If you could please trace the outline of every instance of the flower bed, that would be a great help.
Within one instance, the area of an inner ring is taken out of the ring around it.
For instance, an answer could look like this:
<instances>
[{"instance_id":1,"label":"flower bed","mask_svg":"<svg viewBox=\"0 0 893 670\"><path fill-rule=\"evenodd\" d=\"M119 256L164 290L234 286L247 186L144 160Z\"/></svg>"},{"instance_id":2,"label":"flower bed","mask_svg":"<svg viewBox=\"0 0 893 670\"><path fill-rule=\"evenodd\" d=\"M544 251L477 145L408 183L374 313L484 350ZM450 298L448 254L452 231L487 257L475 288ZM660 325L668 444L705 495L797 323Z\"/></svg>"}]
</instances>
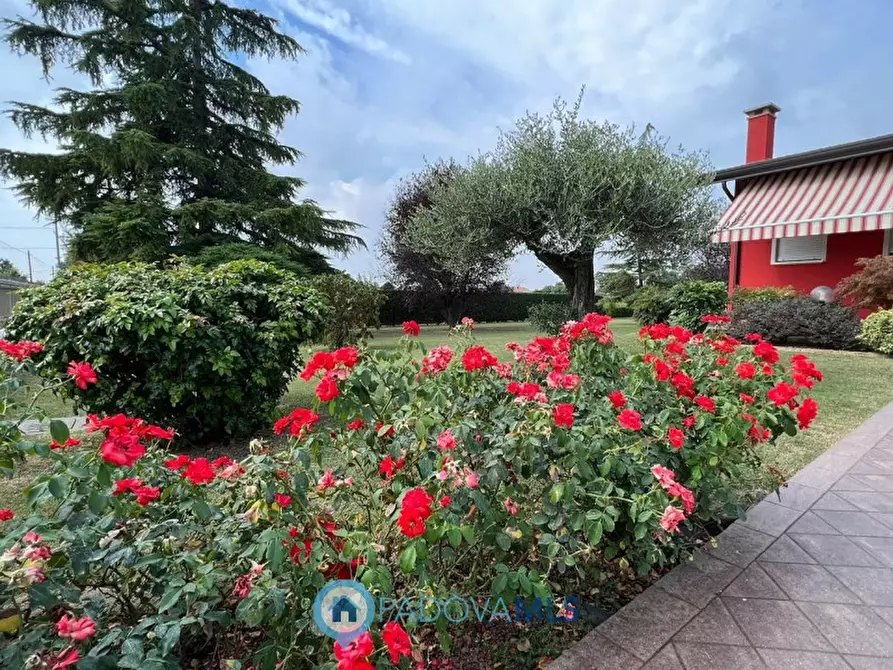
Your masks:
<instances>
[{"instance_id":1,"label":"flower bed","mask_svg":"<svg viewBox=\"0 0 893 670\"><path fill-rule=\"evenodd\" d=\"M38 477L26 492L32 511L26 518L5 520L0 541L0 609L9 612L0 629L18 633L3 639L0 665L64 668L80 659L78 668L173 668L201 662L206 667L304 668L322 667L352 670L421 664L450 646L447 616L421 627L418 614L392 617L348 644L333 644L316 630L309 610L318 590L331 579L356 578L377 597L446 599L453 595L483 595L517 610L534 598L553 601L556 615L575 619L578 609L562 596L594 579L607 564L642 575L676 561L687 549L686 534L738 514L735 477L759 464L754 445L809 426L818 408L806 395L821 373L802 355L783 365L775 348L763 341L747 347L721 333L725 317L706 317L706 335L660 324L641 329L646 353L629 357L613 345L608 317L593 314L564 326L561 335L509 346L516 361L506 364L474 342L470 319L457 329L454 347L423 348L417 323L406 323L402 349L392 353L340 349L313 355L301 377L316 380L317 407L296 409L275 423L275 432L289 436L289 448L274 452L257 440L244 461L194 459L167 452L172 433L128 416L90 417L87 430L99 436L99 448L66 446L67 430L55 425L55 447L26 445L13 433L2 446L41 454L53 460L52 473ZM92 383L86 368L71 367L74 382ZM13 375L29 364L26 356L6 368ZM334 418L323 427L320 414L325 409Z\"/></svg>"}]
</instances>

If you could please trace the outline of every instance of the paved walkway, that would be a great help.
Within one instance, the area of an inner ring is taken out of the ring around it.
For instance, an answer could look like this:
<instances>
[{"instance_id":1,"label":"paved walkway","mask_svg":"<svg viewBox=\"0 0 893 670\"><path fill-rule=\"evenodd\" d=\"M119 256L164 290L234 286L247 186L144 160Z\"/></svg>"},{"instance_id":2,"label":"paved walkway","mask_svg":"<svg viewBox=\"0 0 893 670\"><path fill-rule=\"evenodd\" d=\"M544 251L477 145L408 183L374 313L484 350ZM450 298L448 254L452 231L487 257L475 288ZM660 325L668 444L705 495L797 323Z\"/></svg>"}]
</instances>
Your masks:
<instances>
[{"instance_id":1,"label":"paved walkway","mask_svg":"<svg viewBox=\"0 0 893 670\"><path fill-rule=\"evenodd\" d=\"M49 426L50 418L43 421L29 420L22 422L20 429L24 435L37 435L49 433ZM76 416L74 417L62 417L58 419L66 423L71 430L79 430L85 425L86 417L82 416Z\"/></svg>"},{"instance_id":2,"label":"paved walkway","mask_svg":"<svg viewBox=\"0 0 893 670\"><path fill-rule=\"evenodd\" d=\"M548 666L550 670L798 670L893 670L893 403L803 470L777 495L773 494L750 510L746 520L737 521L719 536L719 548L699 553L692 562L679 566Z\"/></svg>"}]
</instances>

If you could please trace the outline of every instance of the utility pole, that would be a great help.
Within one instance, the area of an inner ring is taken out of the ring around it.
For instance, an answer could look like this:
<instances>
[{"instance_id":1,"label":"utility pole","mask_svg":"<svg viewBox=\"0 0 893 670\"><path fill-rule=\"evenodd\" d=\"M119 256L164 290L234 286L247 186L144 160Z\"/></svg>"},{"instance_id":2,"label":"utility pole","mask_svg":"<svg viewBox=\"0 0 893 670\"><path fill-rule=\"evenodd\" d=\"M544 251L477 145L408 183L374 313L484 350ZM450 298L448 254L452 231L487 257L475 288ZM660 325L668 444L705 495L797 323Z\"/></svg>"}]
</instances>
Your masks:
<instances>
[{"instance_id":1,"label":"utility pole","mask_svg":"<svg viewBox=\"0 0 893 670\"><path fill-rule=\"evenodd\" d=\"M60 249L59 236L58 221L54 220L55 245L56 247L57 269L61 264L61 258Z\"/></svg>"},{"instance_id":2,"label":"utility pole","mask_svg":"<svg viewBox=\"0 0 893 670\"><path fill-rule=\"evenodd\" d=\"M33 282L33 273L32 268L31 253L28 249L27 254L29 280L32 284Z\"/></svg>"}]
</instances>

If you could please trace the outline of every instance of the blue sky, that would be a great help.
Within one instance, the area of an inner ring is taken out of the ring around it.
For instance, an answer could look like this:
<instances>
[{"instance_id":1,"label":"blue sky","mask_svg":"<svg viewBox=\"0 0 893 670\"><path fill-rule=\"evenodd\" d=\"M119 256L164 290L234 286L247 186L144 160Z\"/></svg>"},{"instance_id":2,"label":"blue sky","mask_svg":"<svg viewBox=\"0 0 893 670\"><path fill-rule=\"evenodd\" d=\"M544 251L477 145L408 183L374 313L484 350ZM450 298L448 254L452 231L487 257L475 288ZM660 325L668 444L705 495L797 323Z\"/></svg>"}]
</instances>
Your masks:
<instances>
[{"instance_id":1,"label":"blue sky","mask_svg":"<svg viewBox=\"0 0 893 670\"><path fill-rule=\"evenodd\" d=\"M789 0L681 0L561 0L241 0L281 19L282 29L296 37L310 52L296 63L253 61L248 66L274 90L300 99L303 112L288 122L281 137L305 154L300 164L283 171L299 175L309 182L304 194L341 216L361 222L370 250L333 261L354 275L383 279L374 249L394 182L432 158L452 156L460 159L492 145L499 127L506 128L526 110L547 110L556 94L572 98L586 85L585 114L625 125L652 123L675 144L708 152L714 165L722 167L743 162L745 121L741 110L771 100L782 106L776 133L776 155L893 132L891 73L893 5L882 0L844 4ZM35 278L48 279L54 256L52 234L6 190L0 192L0 252L24 268L26 255L7 246L33 250ZM0 51L0 99L47 102L52 88L77 82L62 70L49 85L41 80L36 62ZM510 267L509 283L533 288L557 281L528 255L520 255ZM0 121L0 146L37 149L46 145L40 138L25 141L6 118ZM4 0L3 15L27 11L26 0Z\"/></svg>"}]
</instances>

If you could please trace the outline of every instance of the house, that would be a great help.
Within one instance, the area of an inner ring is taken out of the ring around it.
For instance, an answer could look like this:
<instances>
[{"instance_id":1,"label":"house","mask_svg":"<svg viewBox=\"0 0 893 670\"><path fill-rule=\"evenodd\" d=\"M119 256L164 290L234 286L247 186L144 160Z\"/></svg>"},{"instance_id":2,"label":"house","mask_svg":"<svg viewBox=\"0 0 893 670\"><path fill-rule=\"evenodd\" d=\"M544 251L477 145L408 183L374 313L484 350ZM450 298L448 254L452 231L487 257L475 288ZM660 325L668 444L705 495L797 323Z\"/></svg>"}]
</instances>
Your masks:
<instances>
[{"instance_id":1,"label":"house","mask_svg":"<svg viewBox=\"0 0 893 670\"><path fill-rule=\"evenodd\" d=\"M342 618L346 615L348 623L356 623L358 615L358 608L348 597L343 596L332 606L331 615L331 620L335 623L343 623Z\"/></svg>"},{"instance_id":2,"label":"house","mask_svg":"<svg viewBox=\"0 0 893 670\"><path fill-rule=\"evenodd\" d=\"M22 289L35 285L31 283L15 280L0 278L0 327L3 326L11 313L14 306L19 299L18 292Z\"/></svg>"},{"instance_id":3,"label":"house","mask_svg":"<svg viewBox=\"0 0 893 670\"><path fill-rule=\"evenodd\" d=\"M856 259L893 253L893 241L890 230L893 226L893 134L774 158L773 153L776 118L781 110L774 102L745 111L748 120L745 164L717 171L715 178L731 201L713 236L713 242L731 242L729 282L730 294L736 287L791 286L805 294L820 286L834 287L841 279L857 271Z\"/></svg>"}]
</instances>

